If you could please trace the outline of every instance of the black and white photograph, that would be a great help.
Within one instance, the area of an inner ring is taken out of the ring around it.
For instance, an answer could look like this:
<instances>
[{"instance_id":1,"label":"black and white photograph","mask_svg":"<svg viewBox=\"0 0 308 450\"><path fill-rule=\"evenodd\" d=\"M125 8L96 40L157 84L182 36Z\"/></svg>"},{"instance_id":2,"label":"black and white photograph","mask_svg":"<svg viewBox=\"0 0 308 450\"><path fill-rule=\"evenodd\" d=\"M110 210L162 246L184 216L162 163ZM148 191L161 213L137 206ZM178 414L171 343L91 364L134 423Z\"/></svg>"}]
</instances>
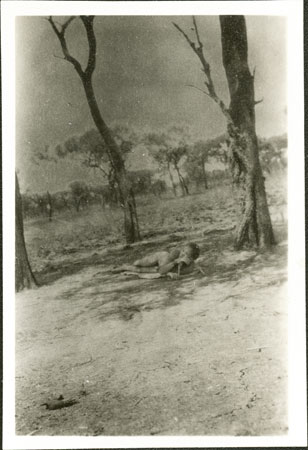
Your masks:
<instances>
[{"instance_id":1,"label":"black and white photograph","mask_svg":"<svg viewBox=\"0 0 308 450\"><path fill-rule=\"evenodd\" d=\"M302 2L4 2L2 22L3 90L4 317L4 448L99 448L151 446L306 445L304 190L303 83Z\"/></svg>"}]
</instances>

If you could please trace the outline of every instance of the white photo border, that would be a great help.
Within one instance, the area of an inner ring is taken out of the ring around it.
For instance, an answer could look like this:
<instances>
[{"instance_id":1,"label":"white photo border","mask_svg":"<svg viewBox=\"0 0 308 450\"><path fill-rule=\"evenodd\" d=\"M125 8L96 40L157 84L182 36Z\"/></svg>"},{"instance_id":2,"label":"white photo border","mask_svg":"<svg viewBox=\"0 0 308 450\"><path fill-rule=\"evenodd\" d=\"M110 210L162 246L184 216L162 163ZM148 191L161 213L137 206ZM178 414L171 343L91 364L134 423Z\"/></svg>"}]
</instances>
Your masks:
<instances>
[{"instance_id":1,"label":"white photo border","mask_svg":"<svg viewBox=\"0 0 308 450\"><path fill-rule=\"evenodd\" d=\"M3 312L3 449L12 449L119 448L180 447L236 447L307 446L306 373L305 246L304 167L304 85L303 44L303 0L283 1L167 1L96 1L66 1L3 1L1 6L2 88L2 107L3 117L2 128L3 150ZM14 232L15 194L14 190L15 170L15 16L71 15L87 14L102 15L217 15L222 14L267 15L286 16L288 24L288 145L289 150L288 173L289 273L288 290L289 313L288 317L289 335L288 369L289 383L288 400L289 422L289 433L285 436L236 437L230 436L131 436L127 437L39 436L15 436L15 343L14 274L15 252Z\"/></svg>"}]
</instances>

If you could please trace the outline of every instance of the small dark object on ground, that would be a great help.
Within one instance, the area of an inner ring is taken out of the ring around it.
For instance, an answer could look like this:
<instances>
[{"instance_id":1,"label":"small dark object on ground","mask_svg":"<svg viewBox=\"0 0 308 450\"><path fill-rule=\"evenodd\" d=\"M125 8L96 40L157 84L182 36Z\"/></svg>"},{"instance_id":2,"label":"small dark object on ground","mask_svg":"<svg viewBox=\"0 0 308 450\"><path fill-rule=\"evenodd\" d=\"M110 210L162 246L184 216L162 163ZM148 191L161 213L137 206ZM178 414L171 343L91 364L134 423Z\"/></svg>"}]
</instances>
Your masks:
<instances>
[{"instance_id":1,"label":"small dark object on ground","mask_svg":"<svg viewBox=\"0 0 308 450\"><path fill-rule=\"evenodd\" d=\"M62 395L57 399L48 401L40 405L42 406L46 406L46 409L50 410L54 410L72 406L78 402L77 400L73 399L64 400Z\"/></svg>"}]
</instances>

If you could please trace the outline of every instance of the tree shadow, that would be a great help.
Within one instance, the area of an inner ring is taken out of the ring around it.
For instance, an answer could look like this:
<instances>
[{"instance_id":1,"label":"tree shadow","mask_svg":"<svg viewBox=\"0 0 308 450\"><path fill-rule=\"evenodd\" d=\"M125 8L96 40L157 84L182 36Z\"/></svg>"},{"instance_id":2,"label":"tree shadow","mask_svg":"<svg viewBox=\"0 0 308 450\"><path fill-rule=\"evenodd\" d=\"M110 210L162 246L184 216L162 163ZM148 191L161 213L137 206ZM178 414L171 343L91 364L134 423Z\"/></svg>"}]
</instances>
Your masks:
<instances>
[{"instance_id":1,"label":"tree shadow","mask_svg":"<svg viewBox=\"0 0 308 450\"><path fill-rule=\"evenodd\" d=\"M76 288L69 288L63 294L65 299L72 300L78 296L85 296L85 309L90 312L94 310L96 319L104 321L114 317L128 322L144 311L167 308L177 305L184 301L193 301L196 288L226 283L230 283L230 294L233 285L245 278L253 289L266 286L270 283L279 284L286 279L285 273L287 257L287 245L279 245L270 252L260 252L249 250L238 252L234 250L232 236L227 232L212 233L210 242L207 238L198 242L201 248L200 264L205 274L195 273L184 276L177 280L171 280L167 278L148 280L140 279L134 276L126 277L122 274L112 274L109 269L116 260L120 264L126 262L130 263L144 251L148 252L157 250L159 246L156 242L131 248L126 248L110 251L103 262L91 261L93 265L100 265L107 270L95 274L95 278L88 279ZM272 278L263 281L260 275L262 271L267 270L268 274L273 274ZM83 263L85 267L89 268L89 260ZM82 269L81 264L78 269L75 273ZM85 313L80 311L77 315Z\"/></svg>"}]
</instances>

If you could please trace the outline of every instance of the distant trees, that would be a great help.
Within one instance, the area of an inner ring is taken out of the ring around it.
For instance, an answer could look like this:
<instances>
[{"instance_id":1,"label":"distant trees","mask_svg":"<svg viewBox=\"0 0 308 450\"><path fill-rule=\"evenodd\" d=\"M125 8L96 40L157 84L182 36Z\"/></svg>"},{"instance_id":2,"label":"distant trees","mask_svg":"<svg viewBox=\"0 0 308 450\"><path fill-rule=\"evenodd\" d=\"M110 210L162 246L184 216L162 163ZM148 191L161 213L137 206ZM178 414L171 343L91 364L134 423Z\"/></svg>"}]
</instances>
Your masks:
<instances>
[{"instance_id":1,"label":"distant trees","mask_svg":"<svg viewBox=\"0 0 308 450\"><path fill-rule=\"evenodd\" d=\"M287 167L287 156L286 152L288 143L286 134L281 136L275 136L268 139L263 138L259 138L259 146L260 160L263 170L269 173L273 172L272 171L284 169Z\"/></svg>"},{"instance_id":2,"label":"distant trees","mask_svg":"<svg viewBox=\"0 0 308 450\"><path fill-rule=\"evenodd\" d=\"M168 173L173 191L174 195L177 196L176 183L174 177L174 173L176 173L178 178L182 194L184 196L189 194L188 186L182 171L180 164L187 155L189 150L188 138L185 135L185 131L181 128L175 127L171 127L168 131L160 133L149 133L145 138L145 143L149 146L151 155L156 162L163 173Z\"/></svg>"},{"instance_id":3,"label":"distant trees","mask_svg":"<svg viewBox=\"0 0 308 450\"><path fill-rule=\"evenodd\" d=\"M117 185L121 204L123 208L124 216L124 229L126 240L129 243L136 241L140 238L140 234L135 200L134 195L130 181L127 176L125 165L121 150L109 127L104 120L98 105L93 86L93 76L96 66L97 43L94 28L94 16L79 16L87 36L88 52L86 67L83 69L81 63L70 53L66 39L66 33L67 29L75 17L71 16L62 24L56 23L50 15L48 20L53 30L59 41L63 54L64 60L72 64L82 83L91 115L98 131L106 147L107 154L114 171L115 180Z\"/></svg>"},{"instance_id":4,"label":"distant trees","mask_svg":"<svg viewBox=\"0 0 308 450\"><path fill-rule=\"evenodd\" d=\"M275 242L267 201L262 171L259 156L258 141L255 128L255 106L258 102L254 96L254 74L250 73L248 62L248 46L245 20L244 16L233 16L220 16L221 38L223 63L227 79L230 96L230 104L228 108L217 94L213 80L210 65L206 57L195 18L193 16L193 28L196 41L192 40L178 25L174 24L178 31L182 34L201 63L206 89L202 91L213 100L219 107L226 119L229 138L229 146L233 162L233 178L242 193L242 200L241 215L237 228L235 242L235 248L240 249L246 244L270 248Z\"/></svg>"},{"instance_id":5,"label":"distant trees","mask_svg":"<svg viewBox=\"0 0 308 450\"><path fill-rule=\"evenodd\" d=\"M46 193L36 194L32 194L26 193L22 195L22 201L23 215L26 217L34 217L39 215L48 217L51 222L54 211L54 199L52 193L51 195L48 190Z\"/></svg>"},{"instance_id":6,"label":"distant trees","mask_svg":"<svg viewBox=\"0 0 308 450\"><path fill-rule=\"evenodd\" d=\"M167 191L167 185L165 181L160 179L156 179L151 181L151 192L157 197L161 198L163 194Z\"/></svg>"},{"instance_id":7,"label":"distant trees","mask_svg":"<svg viewBox=\"0 0 308 450\"><path fill-rule=\"evenodd\" d=\"M27 192L22 195L23 214L25 218L46 217L51 221L54 215L61 211L70 211L74 209L78 212L82 209L91 205L98 205L102 207L118 205L118 200L117 186L114 180L113 171L107 155L97 149L97 145L105 145L96 129L92 129L79 136L73 136L53 149L45 147L39 161L59 163L64 158L75 160L87 167L97 169L102 175L102 183L96 185L88 184L83 180L75 180L65 190L52 193L48 191L44 193L31 193ZM227 169L229 164L235 164L230 156L231 151L228 142L228 134L205 140L190 141L186 145L184 154L179 161L180 172L190 190L191 183L195 184L197 188L209 189L219 182L225 182L229 177ZM273 174L285 169L287 165L287 137L283 135L269 138L259 138L259 144L260 160L263 171ZM166 181L157 177L157 170L139 169L126 171L135 195L143 195L152 194L160 198L167 191ZM119 144L122 148L124 157L128 157L132 148L142 139L135 136L130 132L120 127L115 127L113 131ZM153 145L151 134L151 144L148 144L150 155L158 153L162 172L168 175L167 164L168 151L165 151L165 145L160 149ZM173 179L175 190L179 185L179 181L175 181L177 174L171 160L169 168ZM160 136L159 132L154 136ZM138 167L138 161L134 166Z\"/></svg>"},{"instance_id":8,"label":"distant trees","mask_svg":"<svg viewBox=\"0 0 308 450\"><path fill-rule=\"evenodd\" d=\"M110 191L110 196L116 204L121 197L117 181L115 168L108 155L108 149L99 132L95 128L87 131L80 136L72 136L62 144L58 144L54 151L57 158L73 158L77 160L86 167L99 170L103 177L108 183ZM124 127L117 126L110 131L120 150L124 162L133 147L134 134ZM132 179L127 175L130 181Z\"/></svg>"},{"instance_id":9,"label":"distant trees","mask_svg":"<svg viewBox=\"0 0 308 450\"><path fill-rule=\"evenodd\" d=\"M208 177L206 173L205 167L205 163L209 160L209 149L204 141L198 141L192 146L190 151L185 162L185 169L189 180L194 180L197 185L202 183L206 191L208 187Z\"/></svg>"},{"instance_id":10,"label":"distant trees","mask_svg":"<svg viewBox=\"0 0 308 450\"><path fill-rule=\"evenodd\" d=\"M65 191L59 191L52 194L52 199L55 212L56 211L69 211L71 210L73 205L72 206L71 192L69 191L63 190Z\"/></svg>"},{"instance_id":11,"label":"distant trees","mask_svg":"<svg viewBox=\"0 0 308 450\"><path fill-rule=\"evenodd\" d=\"M226 135L221 135L216 138L205 140L200 140L194 143L190 146L184 166L187 173L188 178L195 181L197 185L202 184L205 190L209 189L208 179L208 175L205 169L205 164L211 160L222 161L226 162L226 156L224 151L222 147L226 140Z\"/></svg>"},{"instance_id":12,"label":"distant trees","mask_svg":"<svg viewBox=\"0 0 308 450\"><path fill-rule=\"evenodd\" d=\"M128 176L131 181L135 194L146 194L150 193L151 188L153 180L153 173L152 171L143 169L144 170L140 170L128 171Z\"/></svg>"},{"instance_id":13,"label":"distant trees","mask_svg":"<svg viewBox=\"0 0 308 450\"><path fill-rule=\"evenodd\" d=\"M69 185L72 195L73 203L77 212L79 212L80 206L82 202L86 203L88 201L89 195L89 190L87 185L85 182L76 180L76 181L71 182Z\"/></svg>"},{"instance_id":14,"label":"distant trees","mask_svg":"<svg viewBox=\"0 0 308 450\"><path fill-rule=\"evenodd\" d=\"M68 184L67 190L55 192L55 193L38 194L26 192L22 196L22 205L24 217L29 218L41 217L46 218L50 221L54 214L74 210L78 213L86 208L100 206L104 209L107 207L114 207L119 206L108 184L91 185L82 180L74 180ZM133 188L136 195L152 195L160 197L168 190L165 181L155 178L153 171L143 169L141 170L128 171L127 175L130 179ZM49 205L51 205L52 211L51 213Z\"/></svg>"}]
</instances>

